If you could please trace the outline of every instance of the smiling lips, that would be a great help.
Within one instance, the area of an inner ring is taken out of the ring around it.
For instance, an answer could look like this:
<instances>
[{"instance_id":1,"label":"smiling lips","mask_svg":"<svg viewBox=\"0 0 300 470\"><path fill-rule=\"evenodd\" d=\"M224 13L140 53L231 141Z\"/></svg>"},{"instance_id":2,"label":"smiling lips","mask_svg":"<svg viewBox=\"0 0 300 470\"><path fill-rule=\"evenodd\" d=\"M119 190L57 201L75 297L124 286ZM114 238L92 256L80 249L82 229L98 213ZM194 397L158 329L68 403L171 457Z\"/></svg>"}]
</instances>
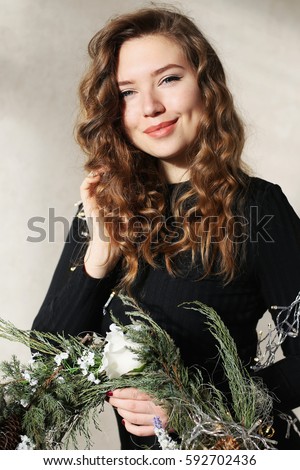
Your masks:
<instances>
[{"instance_id":1,"label":"smiling lips","mask_svg":"<svg viewBox=\"0 0 300 470\"><path fill-rule=\"evenodd\" d=\"M162 122L155 126L151 126L144 130L144 134L145 133L152 137L162 137L166 136L172 132L178 119L178 118L168 121Z\"/></svg>"}]
</instances>

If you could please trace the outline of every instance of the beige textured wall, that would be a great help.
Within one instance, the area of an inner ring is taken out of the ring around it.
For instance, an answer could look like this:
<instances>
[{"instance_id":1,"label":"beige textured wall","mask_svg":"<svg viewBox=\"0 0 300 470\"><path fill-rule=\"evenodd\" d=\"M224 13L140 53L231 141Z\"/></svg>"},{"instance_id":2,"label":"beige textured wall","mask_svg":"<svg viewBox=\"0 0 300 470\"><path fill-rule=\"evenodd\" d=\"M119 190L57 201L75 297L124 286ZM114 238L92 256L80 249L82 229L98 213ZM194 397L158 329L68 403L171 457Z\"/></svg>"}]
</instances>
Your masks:
<instances>
[{"instance_id":1,"label":"beige textured wall","mask_svg":"<svg viewBox=\"0 0 300 470\"><path fill-rule=\"evenodd\" d=\"M1 138L0 181L2 209L0 281L1 291L0 316L12 320L19 328L29 328L44 297L61 250L64 237L62 224L56 223L55 242L29 243L26 239L30 234L27 225L29 218L36 216L48 218L48 208L55 208L55 215L71 218L74 213L73 203L79 199L79 187L83 174L82 170L83 156L73 140L72 132L77 106L76 89L87 59L86 48L89 39L111 15L147 4L141 1L105 0L0 0L0 132ZM195 19L218 51L225 67L235 100L247 125L248 139L244 155L258 176L280 184L296 211L300 214L299 172L300 72L299 42L300 0L191 0L180 2L164 2L178 6ZM118 448L118 439L111 410L107 410L102 417L103 432L94 434L95 448L104 449ZM28 354L26 349L0 340L0 361L16 353L25 359Z\"/></svg>"}]
</instances>

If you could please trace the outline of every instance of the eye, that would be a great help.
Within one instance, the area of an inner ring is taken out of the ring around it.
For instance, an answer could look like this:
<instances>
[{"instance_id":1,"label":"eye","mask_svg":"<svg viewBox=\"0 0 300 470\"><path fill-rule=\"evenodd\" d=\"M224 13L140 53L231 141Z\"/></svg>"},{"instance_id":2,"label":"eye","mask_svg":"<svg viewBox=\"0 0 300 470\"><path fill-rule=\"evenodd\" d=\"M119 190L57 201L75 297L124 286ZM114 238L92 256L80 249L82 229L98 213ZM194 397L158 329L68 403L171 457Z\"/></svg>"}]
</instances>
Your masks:
<instances>
[{"instance_id":1,"label":"eye","mask_svg":"<svg viewBox=\"0 0 300 470\"><path fill-rule=\"evenodd\" d=\"M134 93L134 91L132 90L123 90L125 91L120 91L120 98L123 99L124 99L133 95Z\"/></svg>"},{"instance_id":2,"label":"eye","mask_svg":"<svg viewBox=\"0 0 300 470\"><path fill-rule=\"evenodd\" d=\"M168 76L163 79L162 79L161 83L163 83L168 84L176 81L180 81L182 77L181 77L177 75L172 75Z\"/></svg>"}]
</instances>

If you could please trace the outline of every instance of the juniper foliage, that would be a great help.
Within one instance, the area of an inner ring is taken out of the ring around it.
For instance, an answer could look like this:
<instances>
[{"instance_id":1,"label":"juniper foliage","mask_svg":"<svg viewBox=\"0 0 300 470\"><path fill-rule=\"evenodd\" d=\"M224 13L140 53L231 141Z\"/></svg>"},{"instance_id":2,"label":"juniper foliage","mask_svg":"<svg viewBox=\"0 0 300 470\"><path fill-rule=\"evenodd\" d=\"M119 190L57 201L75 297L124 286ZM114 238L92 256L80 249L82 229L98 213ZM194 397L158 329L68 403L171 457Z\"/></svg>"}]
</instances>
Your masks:
<instances>
[{"instance_id":1,"label":"juniper foliage","mask_svg":"<svg viewBox=\"0 0 300 470\"><path fill-rule=\"evenodd\" d=\"M91 448L90 424L92 420L97 429L101 428L101 411L103 410L107 391L125 387L135 387L151 395L154 401L165 408L169 416L169 427L176 430L180 449L194 448L201 449L213 448L225 435L235 439L241 449L272 448L271 441L251 432L259 423L271 424L271 399L261 385L253 380L244 370L238 356L235 345L228 331L216 312L199 302L185 303L185 308L195 309L205 316L209 327L219 345L219 352L230 387L233 400L233 415L227 400L213 384L204 381L200 370L188 368L183 364L179 350L170 336L145 312L130 297L119 294L130 319L129 325L122 325L112 315L112 319L132 342L132 349L144 367L110 380L101 368L105 339L95 334L84 339L18 329L11 323L0 319L0 337L25 344L35 352L34 361L24 366L16 357L0 364L3 380L0 386L0 430L11 415L18 415L22 421L22 433L33 441L36 449L49 449L68 448L71 443L77 448L79 434L85 436L86 448ZM89 352L94 353L94 361L89 370L97 379L97 383L89 380L87 374L83 374L77 360Z\"/></svg>"}]
</instances>

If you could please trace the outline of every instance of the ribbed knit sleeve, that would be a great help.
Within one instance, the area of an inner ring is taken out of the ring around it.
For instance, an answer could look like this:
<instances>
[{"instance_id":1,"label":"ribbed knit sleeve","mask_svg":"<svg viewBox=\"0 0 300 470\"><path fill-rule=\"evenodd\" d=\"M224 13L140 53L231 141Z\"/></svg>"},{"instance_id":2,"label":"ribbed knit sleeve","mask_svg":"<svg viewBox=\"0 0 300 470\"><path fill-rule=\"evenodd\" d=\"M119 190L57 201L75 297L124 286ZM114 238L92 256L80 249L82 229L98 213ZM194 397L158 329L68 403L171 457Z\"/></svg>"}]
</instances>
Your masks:
<instances>
[{"instance_id":1,"label":"ribbed knit sleeve","mask_svg":"<svg viewBox=\"0 0 300 470\"><path fill-rule=\"evenodd\" d=\"M268 308L274 305L289 305L295 298L300 289L300 220L299 218L278 185L269 184L266 189L261 207L257 207L257 220L252 221L258 227L257 234L258 248L257 271L260 282L262 293ZM253 211L252 217L255 218L255 211Z\"/></svg>"},{"instance_id":2,"label":"ribbed knit sleeve","mask_svg":"<svg viewBox=\"0 0 300 470\"><path fill-rule=\"evenodd\" d=\"M251 242L257 243L257 251L256 270L262 295L266 305L275 320L279 310L272 309L271 306L289 306L295 299L300 290L300 220L283 193L280 187L269 183L263 196L263 202L257 209L258 219L253 222L258 223L259 227L257 233L258 237ZM258 372L268 386L280 400L279 408L285 410L300 407L300 334L295 338L287 337L283 343L282 348L285 358Z\"/></svg>"},{"instance_id":3,"label":"ribbed knit sleeve","mask_svg":"<svg viewBox=\"0 0 300 470\"><path fill-rule=\"evenodd\" d=\"M91 277L85 272L82 261L87 245L87 239L86 235L87 227L84 218L80 217L82 211L81 206L78 212L74 218L60 258L54 273L47 293L39 311L33 322L32 329L36 330L75 336L85 331L99 331L102 317L103 307L113 288L116 282L116 271L114 271L108 276L102 279L96 279Z\"/></svg>"}]
</instances>

